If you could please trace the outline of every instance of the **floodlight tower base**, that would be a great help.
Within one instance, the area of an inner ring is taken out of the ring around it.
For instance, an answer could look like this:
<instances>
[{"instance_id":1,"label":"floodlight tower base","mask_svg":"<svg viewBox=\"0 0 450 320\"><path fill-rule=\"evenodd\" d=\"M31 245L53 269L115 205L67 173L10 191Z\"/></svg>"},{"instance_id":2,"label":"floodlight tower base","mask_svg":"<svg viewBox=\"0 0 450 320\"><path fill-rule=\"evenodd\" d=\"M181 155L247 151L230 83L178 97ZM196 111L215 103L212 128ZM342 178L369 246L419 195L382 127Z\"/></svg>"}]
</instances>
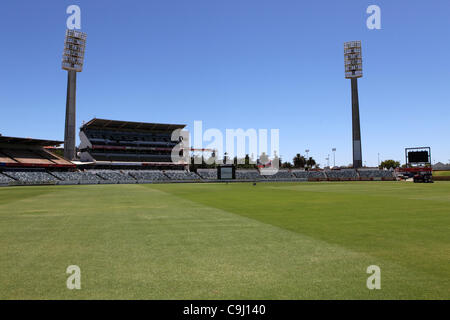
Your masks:
<instances>
[{"instance_id":1,"label":"floodlight tower base","mask_svg":"<svg viewBox=\"0 0 450 320\"><path fill-rule=\"evenodd\" d=\"M66 101L66 112L65 125L64 148L64 157L69 160L74 160L76 156L75 142L76 126L76 71L72 70L68 70L67 94Z\"/></svg>"},{"instance_id":2,"label":"floodlight tower base","mask_svg":"<svg viewBox=\"0 0 450 320\"><path fill-rule=\"evenodd\" d=\"M352 105L352 126L353 148L353 168L362 168L362 159L361 138L360 125L359 108L358 87L357 82L357 78L351 78Z\"/></svg>"}]
</instances>

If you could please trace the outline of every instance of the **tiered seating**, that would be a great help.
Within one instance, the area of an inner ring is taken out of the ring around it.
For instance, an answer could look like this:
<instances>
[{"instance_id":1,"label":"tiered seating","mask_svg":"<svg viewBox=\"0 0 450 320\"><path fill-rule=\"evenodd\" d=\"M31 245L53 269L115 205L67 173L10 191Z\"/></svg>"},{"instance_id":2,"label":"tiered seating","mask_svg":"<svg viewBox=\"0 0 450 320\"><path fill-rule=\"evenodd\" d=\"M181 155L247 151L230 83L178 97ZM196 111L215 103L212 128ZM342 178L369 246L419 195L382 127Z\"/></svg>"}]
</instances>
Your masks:
<instances>
[{"instance_id":1,"label":"tiered seating","mask_svg":"<svg viewBox=\"0 0 450 320\"><path fill-rule=\"evenodd\" d=\"M35 150L34 153L42 157L43 158L50 160L53 163L61 165L68 165L72 164L68 161L60 157L45 150Z\"/></svg>"},{"instance_id":2,"label":"tiered seating","mask_svg":"<svg viewBox=\"0 0 450 320\"><path fill-rule=\"evenodd\" d=\"M393 172L386 170L372 170L360 169L359 171L358 169L359 176L363 179L370 179L377 178L379 179L384 178L393 179L394 177Z\"/></svg>"},{"instance_id":3,"label":"tiered seating","mask_svg":"<svg viewBox=\"0 0 450 320\"><path fill-rule=\"evenodd\" d=\"M58 180L56 178L46 172L40 171L7 171L2 173L18 181L25 183L33 184L40 183L45 183L54 181Z\"/></svg>"},{"instance_id":4,"label":"tiered seating","mask_svg":"<svg viewBox=\"0 0 450 320\"><path fill-rule=\"evenodd\" d=\"M123 153L101 152L91 152L91 155L98 161L127 161L138 162L169 161L170 157L166 155L165 156L157 154L141 154Z\"/></svg>"},{"instance_id":5,"label":"tiered seating","mask_svg":"<svg viewBox=\"0 0 450 320\"><path fill-rule=\"evenodd\" d=\"M262 177L257 170L236 170L236 179L241 180L253 180L262 179Z\"/></svg>"},{"instance_id":6,"label":"tiered seating","mask_svg":"<svg viewBox=\"0 0 450 320\"><path fill-rule=\"evenodd\" d=\"M164 171L164 174L170 178L172 180L199 180L200 178L198 175L193 172L186 171L182 170L166 170L168 171Z\"/></svg>"},{"instance_id":7,"label":"tiered seating","mask_svg":"<svg viewBox=\"0 0 450 320\"><path fill-rule=\"evenodd\" d=\"M80 157L81 161L112 162L146 162L155 163L161 171L167 167L182 168L182 164L178 166L172 163L171 153L173 148L177 145L178 141L172 141L172 132L177 129L182 129L186 125L147 123L139 122L119 121L94 118L80 128Z\"/></svg>"},{"instance_id":8,"label":"tiered seating","mask_svg":"<svg viewBox=\"0 0 450 320\"><path fill-rule=\"evenodd\" d=\"M87 172L90 172L99 176L105 180L120 182L120 181L124 182L132 180L136 180L135 179L127 174L122 172L118 170L90 170Z\"/></svg>"},{"instance_id":9,"label":"tiered seating","mask_svg":"<svg viewBox=\"0 0 450 320\"><path fill-rule=\"evenodd\" d=\"M0 173L0 184L6 184L10 182L15 181L13 179Z\"/></svg>"},{"instance_id":10,"label":"tiered seating","mask_svg":"<svg viewBox=\"0 0 450 320\"><path fill-rule=\"evenodd\" d=\"M139 181L167 181L170 179L160 171L158 170L129 170L127 171L126 171L130 176Z\"/></svg>"},{"instance_id":11,"label":"tiered seating","mask_svg":"<svg viewBox=\"0 0 450 320\"><path fill-rule=\"evenodd\" d=\"M169 132L160 133L152 132L140 132L120 131L120 129L115 129L119 131L103 130L96 130L90 129L84 131L91 142L106 145L112 145L117 144L117 145L142 146L150 145L167 146L171 146L175 143L171 141L171 133Z\"/></svg>"},{"instance_id":12,"label":"tiered seating","mask_svg":"<svg viewBox=\"0 0 450 320\"><path fill-rule=\"evenodd\" d=\"M2 153L20 163L35 164L51 164L53 163L49 160L32 151L23 149L2 149Z\"/></svg>"},{"instance_id":13,"label":"tiered seating","mask_svg":"<svg viewBox=\"0 0 450 320\"><path fill-rule=\"evenodd\" d=\"M308 171L308 179L316 180L318 179L323 180L327 179L325 172L321 171Z\"/></svg>"},{"instance_id":14,"label":"tiered seating","mask_svg":"<svg viewBox=\"0 0 450 320\"><path fill-rule=\"evenodd\" d=\"M358 178L358 176L356 170L352 169L343 169L339 170L329 170L325 172L327 176L330 180L354 180Z\"/></svg>"},{"instance_id":15,"label":"tiered seating","mask_svg":"<svg viewBox=\"0 0 450 320\"><path fill-rule=\"evenodd\" d=\"M279 170L278 172L272 175L264 175L265 178L269 180L293 180L294 176L287 170Z\"/></svg>"},{"instance_id":16,"label":"tiered seating","mask_svg":"<svg viewBox=\"0 0 450 320\"><path fill-rule=\"evenodd\" d=\"M48 171L28 169L21 170L7 169L3 169L4 171L0 172L0 184L4 185L9 183L30 184L50 183L65 184L88 184L111 183L148 183L159 182L182 181L217 180L217 169L198 169L197 173L181 170L169 170L165 171L155 170L120 170L100 169L70 172L58 171ZM351 169L330 170L326 171L280 170L274 175L261 175L258 170L248 169L243 170L236 170L236 180L259 181L308 181L329 180L341 181L356 180L395 180L393 171L370 169L359 169L358 171Z\"/></svg>"},{"instance_id":17,"label":"tiered seating","mask_svg":"<svg viewBox=\"0 0 450 320\"><path fill-rule=\"evenodd\" d=\"M98 183L98 181L102 179L95 174L90 172L53 172L52 174L54 175L61 180L66 181L74 182L87 183Z\"/></svg>"},{"instance_id":18,"label":"tiered seating","mask_svg":"<svg viewBox=\"0 0 450 320\"><path fill-rule=\"evenodd\" d=\"M307 180L308 178L308 171L292 171L293 175L294 173L295 178L301 179L303 180Z\"/></svg>"},{"instance_id":19,"label":"tiered seating","mask_svg":"<svg viewBox=\"0 0 450 320\"><path fill-rule=\"evenodd\" d=\"M9 164L16 163L18 162L8 156L4 154L1 151L0 153L0 163L7 163Z\"/></svg>"},{"instance_id":20,"label":"tiered seating","mask_svg":"<svg viewBox=\"0 0 450 320\"><path fill-rule=\"evenodd\" d=\"M209 180L216 180L217 178L217 169L199 169L198 168L197 173L202 179Z\"/></svg>"},{"instance_id":21,"label":"tiered seating","mask_svg":"<svg viewBox=\"0 0 450 320\"><path fill-rule=\"evenodd\" d=\"M381 170L380 176L381 174L382 178L395 178L394 172L386 170Z\"/></svg>"}]
</instances>

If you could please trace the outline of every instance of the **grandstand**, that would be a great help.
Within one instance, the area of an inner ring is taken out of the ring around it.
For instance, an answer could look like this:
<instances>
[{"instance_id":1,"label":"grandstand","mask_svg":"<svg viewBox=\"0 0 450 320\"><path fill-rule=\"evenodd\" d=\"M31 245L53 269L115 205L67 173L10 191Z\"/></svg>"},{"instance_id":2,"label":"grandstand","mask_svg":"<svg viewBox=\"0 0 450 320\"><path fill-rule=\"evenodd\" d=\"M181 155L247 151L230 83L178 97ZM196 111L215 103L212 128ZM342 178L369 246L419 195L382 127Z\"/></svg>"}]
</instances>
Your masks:
<instances>
[{"instance_id":1,"label":"grandstand","mask_svg":"<svg viewBox=\"0 0 450 320\"><path fill-rule=\"evenodd\" d=\"M74 172L52 172L52 175L56 177L58 181L63 181L68 184L90 184L94 183L94 184L98 183L101 178L95 174L87 171L85 172L81 172L78 171Z\"/></svg>"},{"instance_id":2,"label":"grandstand","mask_svg":"<svg viewBox=\"0 0 450 320\"><path fill-rule=\"evenodd\" d=\"M135 179L129 175L125 173L120 170L115 170L104 169L100 170L90 170L85 173L96 175L105 181L109 181L114 183L136 183Z\"/></svg>"},{"instance_id":3,"label":"grandstand","mask_svg":"<svg viewBox=\"0 0 450 320\"><path fill-rule=\"evenodd\" d=\"M354 169L340 169L338 170L328 170L325 172L328 180L333 181L346 181L346 180L350 181L355 180L359 180L359 178L356 170Z\"/></svg>"},{"instance_id":4,"label":"grandstand","mask_svg":"<svg viewBox=\"0 0 450 320\"><path fill-rule=\"evenodd\" d=\"M55 177L46 172L42 170L37 170L35 171L4 171L3 174L4 175L17 181L21 182L25 184L43 184L52 182L56 181Z\"/></svg>"},{"instance_id":5,"label":"grandstand","mask_svg":"<svg viewBox=\"0 0 450 320\"><path fill-rule=\"evenodd\" d=\"M279 171L274 174L270 175L265 175L264 177L268 180L283 181L289 181L294 179L296 177L288 170L284 170L280 169Z\"/></svg>"},{"instance_id":6,"label":"grandstand","mask_svg":"<svg viewBox=\"0 0 450 320\"><path fill-rule=\"evenodd\" d=\"M360 178L360 180L393 180L394 176L394 172L387 170L366 169L359 169L358 171Z\"/></svg>"},{"instance_id":7,"label":"grandstand","mask_svg":"<svg viewBox=\"0 0 450 320\"><path fill-rule=\"evenodd\" d=\"M172 141L171 136L174 130L183 129L185 125L136 122L109 120L95 118L82 125L80 129L80 158L81 162L89 163L89 168L126 168L151 167L156 169L185 170L186 164L182 162L177 163L173 163L171 157L172 150L179 141Z\"/></svg>"},{"instance_id":8,"label":"grandstand","mask_svg":"<svg viewBox=\"0 0 450 320\"><path fill-rule=\"evenodd\" d=\"M13 179L8 176L4 175L1 172L0 175L0 185L3 184L9 184L9 183L14 181L14 179Z\"/></svg>"},{"instance_id":9,"label":"grandstand","mask_svg":"<svg viewBox=\"0 0 450 320\"><path fill-rule=\"evenodd\" d=\"M149 182L147 183L156 182L162 182L169 181L169 177L168 177L158 170L127 170L126 173L130 176L136 180L141 183L144 183Z\"/></svg>"},{"instance_id":10,"label":"grandstand","mask_svg":"<svg viewBox=\"0 0 450 320\"><path fill-rule=\"evenodd\" d=\"M259 180L264 179L263 176L261 176L258 170L254 169L250 169L246 170L236 170L236 179L239 180Z\"/></svg>"},{"instance_id":11,"label":"grandstand","mask_svg":"<svg viewBox=\"0 0 450 320\"><path fill-rule=\"evenodd\" d=\"M0 136L0 185L72 184L119 184L182 182L213 182L218 181L217 169L197 169L197 172L190 172L185 163L171 163L171 151L177 142L171 140L172 130L184 128L184 125L156 124L94 119L82 126L80 134L81 140L81 157L86 163L81 162L78 166L49 151L49 146L59 146L62 142L58 141L8 137ZM393 171L360 168L362 169L312 170L307 171L298 169L292 170L281 169L273 175L263 175L258 169L236 169L236 181L347 181L370 180L396 180Z\"/></svg>"},{"instance_id":12,"label":"grandstand","mask_svg":"<svg viewBox=\"0 0 450 320\"><path fill-rule=\"evenodd\" d=\"M0 174L0 185L47 184L118 184L153 183L194 182L218 182L217 175L217 170L203 170L196 173L183 170L123 170L101 169L90 169L82 171L58 171L47 169L13 169L3 170ZM345 170L339 171L335 170L325 171L282 171L274 175L262 175L256 170L236 170L236 182L257 181L263 182L278 181L289 181L293 182L308 181L337 181L382 180L391 181L396 179L392 171L372 170L349 171Z\"/></svg>"},{"instance_id":13,"label":"grandstand","mask_svg":"<svg viewBox=\"0 0 450 320\"><path fill-rule=\"evenodd\" d=\"M197 172L201 179L208 180L217 180L218 178L217 173L217 169L198 169Z\"/></svg>"},{"instance_id":14,"label":"grandstand","mask_svg":"<svg viewBox=\"0 0 450 320\"><path fill-rule=\"evenodd\" d=\"M308 179L308 171L302 170L292 170L292 173L295 178L300 180L301 181L307 181Z\"/></svg>"},{"instance_id":15,"label":"grandstand","mask_svg":"<svg viewBox=\"0 0 450 320\"><path fill-rule=\"evenodd\" d=\"M75 165L61 157L52 153L45 147L61 145L61 141L34 139L28 138L24 138L0 136L0 184L4 185L17 184L42 184L53 183L58 180L57 178L47 172L47 170L67 170L74 169Z\"/></svg>"},{"instance_id":16,"label":"grandstand","mask_svg":"<svg viewBox=\"0 0 450 320\"><path fill-rule=\"evenodd\" d=\"M311 170L312 171L308 171L308 181L326 181L327 179L326 173L324 171L314 170L315 171Z\"/></svg>"},{"instance_id":17,"label":"grandstand","mask_svg":"<svg viewBox=\"0 0 450 320\"><path fill-rule=\"evenodd\" d=\"M197 173L187 171L167 170L169 171L164 171L164 174L169 177L170 180L178 181L191 180L197 180L201 178L196 174Z\"/></svg>"},{"instance_id":18,"label":"grandstand","mask_svg":"<svg viewBox=\"0 0 450 320\"><path fill-rule=\"evenodd\" d=\"M63 143L60 141L35 139L0 136L0 167L7 168L41 167L44 168L67 168L76 167L72 163L48 151L45 147L52 146L57 146Z\"/></svg>"}]
</instances>

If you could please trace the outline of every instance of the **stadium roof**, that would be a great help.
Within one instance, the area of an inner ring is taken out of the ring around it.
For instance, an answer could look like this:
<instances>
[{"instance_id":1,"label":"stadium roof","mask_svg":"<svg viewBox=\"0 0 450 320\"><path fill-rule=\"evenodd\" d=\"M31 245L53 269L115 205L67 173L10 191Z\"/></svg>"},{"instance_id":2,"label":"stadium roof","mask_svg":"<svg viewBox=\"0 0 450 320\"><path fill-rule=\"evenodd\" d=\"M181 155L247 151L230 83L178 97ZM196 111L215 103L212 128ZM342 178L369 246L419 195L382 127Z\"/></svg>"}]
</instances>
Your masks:
<instances>
[{"instance_id":1,"label":"stadium roof","mask_svg":"<svg viewBox=\"0 0 450 320\"><path fill-rule=\"evenodd\" d=\"M177 124L167 124L153 123L139 122L123 121L111 120L94 118L83 125L81 129L91 128L108 129L112 130L123 129L129 130L162 131L171 131L184 128L187 125Z\"/></svg>"},{"instance_id":2,"label":"stadium roof","mask_svg":"<svg viewBox=\"0 0 450 320\"><path fill-rule=\"evenodd\" d=\"M0 144L7 144L5 143L12 144L16 144L42 146L55 146L63 144L63 142L61 141L49 140L35 139L29 138L9 137L0 135Z\"/></svg>"}]
</instances>

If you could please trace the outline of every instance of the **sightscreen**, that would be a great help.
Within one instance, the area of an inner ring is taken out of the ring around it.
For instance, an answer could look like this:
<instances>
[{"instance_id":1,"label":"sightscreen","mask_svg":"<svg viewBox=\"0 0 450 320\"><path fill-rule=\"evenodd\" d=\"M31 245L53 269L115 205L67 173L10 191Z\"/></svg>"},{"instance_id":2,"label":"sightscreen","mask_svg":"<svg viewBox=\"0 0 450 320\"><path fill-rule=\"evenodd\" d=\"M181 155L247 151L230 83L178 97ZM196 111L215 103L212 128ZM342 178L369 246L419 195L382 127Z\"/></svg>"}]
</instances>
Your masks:
<instances>
[{"instance_id":1,"label":"sightscreen","mask_svg":"<svg viewBox=\"0 0 450 320\"><path fill-rule=\"evenodd\" d=\"M412 152L408 152L408 159L409 163L427 163L429 160L429 156L428 151L410 151Z\"/></svg>"},{"instance_id":2,"label":"sightscreen","mask_svg":"<svg viewBox=\"0 0 450 320\"><path fill-rule=\"evenodd\" d=\"M231 167L222 167L220 168L221 172L221 175L220 173L221 179L232 179L233 177L233 168Z\"/></svg>"}]
</instances>

